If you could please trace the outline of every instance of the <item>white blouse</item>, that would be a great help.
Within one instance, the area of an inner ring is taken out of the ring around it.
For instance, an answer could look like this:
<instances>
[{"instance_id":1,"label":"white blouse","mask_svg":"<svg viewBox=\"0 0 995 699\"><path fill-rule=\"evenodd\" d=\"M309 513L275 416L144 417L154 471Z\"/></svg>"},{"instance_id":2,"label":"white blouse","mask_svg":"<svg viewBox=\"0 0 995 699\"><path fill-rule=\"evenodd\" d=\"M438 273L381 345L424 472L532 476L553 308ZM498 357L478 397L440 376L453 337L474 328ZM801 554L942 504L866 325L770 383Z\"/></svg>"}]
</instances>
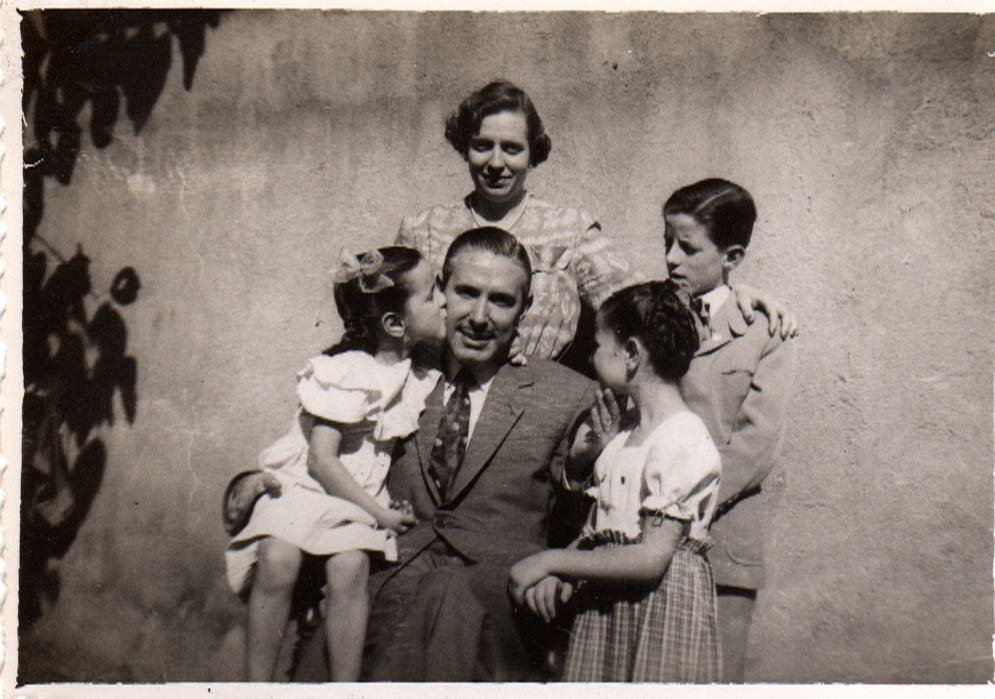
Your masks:
<instances>
[{"instance_id":1,"label":"white blouse","mask_svg":"<svg viewBox=\"0 0 995 699\"><path fill-rule=\"evenodd\" d=\"M716 507L720 473L720 456L703 422L693 412L683 411L662 421L640 445L627 445L632 431L623 431L609 442L595 463L592 486L585 492L596 500L583 533L587 535L614 529L632 539L639 538L641 510L689 522L689 538L701 541L707 540L707 530Z\"/></svg>"}]
</instances>

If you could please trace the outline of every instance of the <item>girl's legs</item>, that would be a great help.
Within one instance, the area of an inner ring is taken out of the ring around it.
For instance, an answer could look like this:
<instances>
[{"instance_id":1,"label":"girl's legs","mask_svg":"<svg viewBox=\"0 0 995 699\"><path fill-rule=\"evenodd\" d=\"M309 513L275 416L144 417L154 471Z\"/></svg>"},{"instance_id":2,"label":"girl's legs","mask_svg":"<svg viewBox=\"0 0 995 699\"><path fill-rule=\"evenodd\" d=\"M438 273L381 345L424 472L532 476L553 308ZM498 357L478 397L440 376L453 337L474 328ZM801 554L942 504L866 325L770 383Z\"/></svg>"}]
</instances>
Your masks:
<instances>
[{"instance_id":1,"label":"girl's legs","mask_svg":"<svg viewBox=\"0 0 995 699\"><path fill-rule=\"evenodd\" d=\"M359 681L363 650L367 626L369 602L367 585L369 574L369 556L365 551L356 550L344 552L331 556L326 563L328 598L325 616L325 627L332 681Z\"/></svg>"},{"instance_id":2,"label":"girl's legs","mask_svg":"<svg viewBox=\"0 0 995 699\"><path fill-rule=\"evenodd\" d=\"M255 576L248 603L248 631L246 647L245 672L248 681L273 681L281 643L287 626L293 591L302 559L302 553L296 546L269 536L260 543Z\"/></svg>"}]
</instances>

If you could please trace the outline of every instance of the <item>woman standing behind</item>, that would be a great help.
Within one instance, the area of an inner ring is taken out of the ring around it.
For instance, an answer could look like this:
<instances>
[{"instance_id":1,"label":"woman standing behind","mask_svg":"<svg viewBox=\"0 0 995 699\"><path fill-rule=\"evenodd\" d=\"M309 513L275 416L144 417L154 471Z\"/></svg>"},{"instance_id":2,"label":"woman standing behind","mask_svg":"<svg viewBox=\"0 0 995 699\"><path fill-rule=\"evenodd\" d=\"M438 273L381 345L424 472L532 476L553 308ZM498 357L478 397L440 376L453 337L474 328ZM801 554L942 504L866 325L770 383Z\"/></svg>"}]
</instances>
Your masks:
<instances>
[{"instance_id":1,"label":"woman standing behind","mask_svg":"<svg viewBox=\"0 0 995 699\"><path fill-rule=\"evenodd\" d=\"M446 122L445 136L467 164L475 190L457 202L432 207L402 221L395 244L417 249L440 272L448 245L463 231L484 226L497 226L515 235L528 251L533 270L531 308L519 325L518 353L533 357L555 359L590 374L588 359L592 350L594 314L609 294L644 279L615 249L612 239L603 233L598 222L584 210L558 207L529 193L525 186L530 169L546 161L552 145L533 102L521 88L501 79L488 84L467 96ZM754 321L753 307L765 310L772 336L778 328L783 338L796 332L797 322L787 310L773 299L738 286L734 299L748 324ZM579 334L578 321L587 320Z\"/></svg>"},{"instance_id":2,"label":"woman standing behind","mask_svg":"<svg viewBox=\"0 0 995 699\"><path fill-rule=\"evenodd\" d=\"M452 146L467 162L475 190L453 204L434 206L402 221L396 244L417 248L439 270L450 242L467 229L490 225L512 232L528 250L533 269L531 309L519 325L520 349L526 356L559 359L574 339L583 302L593 312L612 292L641 278L617 252L592 216L581 210L558 207L530 194L525 187L529 171L547 159L552 143L532 102L524 91L507 81L494 81L468 96L447 121L445 135Z\"/></svg>"}]
</instances>

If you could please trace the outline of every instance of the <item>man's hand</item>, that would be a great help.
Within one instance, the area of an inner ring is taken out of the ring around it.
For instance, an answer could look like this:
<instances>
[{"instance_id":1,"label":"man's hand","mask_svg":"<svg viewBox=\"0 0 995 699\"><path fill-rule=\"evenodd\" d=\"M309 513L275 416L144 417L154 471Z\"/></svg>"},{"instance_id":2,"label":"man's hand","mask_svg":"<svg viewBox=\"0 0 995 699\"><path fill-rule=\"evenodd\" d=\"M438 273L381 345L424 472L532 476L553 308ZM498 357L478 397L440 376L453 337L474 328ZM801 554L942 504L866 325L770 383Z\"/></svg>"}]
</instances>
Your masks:
<instances>
[{"instance_id":1,"label":"man's hand","mask_svg":"<svg viewBox=\"0 0 995 699\"><path fill-rule=\"evenodd\" d=\"M548 623L555 619L562 607L570 601L574 591L573 583L561 580L558 576L548 575L537 583L526 590L524 596L524 602L531 612Z\"/></svg>"},{"instance_id":2,"label":"man's hand","mask_svg":"<svg viewBox=\"0 0 995 699\"><path fill-rule=\"evenodd\" d=\"M273 474L265 471L255 471L240 474L229 484L223 505L223 516L225 528L228 534L234 536L244 527L250 516L256 500L264 494L274 497L279 497L282 489L280 482Z\"/></svg>"},{"instance_id":3,"label":"man's hand","mask_svg":"<svg viewBox=\"0 0 995 699\"><path fill-rule=\"evenodd\" d=\"M782 339L798 336L799 330L799 324L796 316L777 300L767 295L762 295L753 288L743 285L737 285L734 289L736 301L743 316L747 323L752 323L755 319L754 309L763 310L768 317L768 332L773 337L779 330Z\"/></svg>"}]
</instances>

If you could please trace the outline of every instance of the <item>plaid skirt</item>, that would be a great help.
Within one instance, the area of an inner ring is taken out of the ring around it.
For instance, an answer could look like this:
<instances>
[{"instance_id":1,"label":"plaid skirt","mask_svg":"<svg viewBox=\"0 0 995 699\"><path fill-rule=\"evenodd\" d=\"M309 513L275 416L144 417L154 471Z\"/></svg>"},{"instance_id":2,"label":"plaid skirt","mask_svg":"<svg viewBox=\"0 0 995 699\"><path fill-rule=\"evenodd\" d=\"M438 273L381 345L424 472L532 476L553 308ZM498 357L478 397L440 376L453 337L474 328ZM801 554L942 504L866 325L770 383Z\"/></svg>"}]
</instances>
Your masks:
<instances>
[{"instance_id":1,"label":"plaid skirt","mask_svg":"<svg viewBox=\"0 0 995 699\"><path fill-rule=\"evenodd\" d=\"M567 681L605 682L717 682L721 680L721 657L717 623L716 593L710 566L704 555L704 544L686 539L677 548L666 573L657 587L648 591L589 584L583 586L578 592L579 611L572 628L563 679Z\"/></svg>"}]
</instances>

